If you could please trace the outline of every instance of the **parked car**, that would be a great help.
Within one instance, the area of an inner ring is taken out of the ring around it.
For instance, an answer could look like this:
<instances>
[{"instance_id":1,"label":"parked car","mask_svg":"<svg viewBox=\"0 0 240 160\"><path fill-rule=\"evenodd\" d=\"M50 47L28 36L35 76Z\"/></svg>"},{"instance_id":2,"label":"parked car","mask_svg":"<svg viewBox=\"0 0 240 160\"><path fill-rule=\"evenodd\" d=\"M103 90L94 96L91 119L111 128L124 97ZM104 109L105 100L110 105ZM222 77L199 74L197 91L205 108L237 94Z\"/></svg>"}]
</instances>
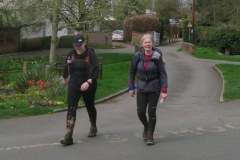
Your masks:
<instances>
[{"instance_id":1,"label":"parked car","mask_svg":"<svg viewBox=\"0 0 240 160\"><path fill-rule=\"evenodd\" d=\"M112 41L123 41L124 39L124 37L123 30L114 30L112 33Z\"/></svg>"}]
</instances>

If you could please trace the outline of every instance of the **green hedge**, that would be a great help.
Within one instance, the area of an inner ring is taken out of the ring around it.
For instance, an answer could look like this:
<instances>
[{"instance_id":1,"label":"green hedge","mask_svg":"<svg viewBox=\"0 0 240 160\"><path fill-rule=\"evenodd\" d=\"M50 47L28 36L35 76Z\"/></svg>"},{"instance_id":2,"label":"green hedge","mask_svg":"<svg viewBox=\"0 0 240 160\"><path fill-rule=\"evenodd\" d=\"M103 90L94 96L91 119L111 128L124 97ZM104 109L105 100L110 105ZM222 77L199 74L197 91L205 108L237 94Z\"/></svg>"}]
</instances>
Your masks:
<instances>
[{"instance_id":1,"label":"green hedge","mask_svg":"<svg viewBox=\"0 0 240 160\"><path fill-rule=\"evenodd\" d=\"M240 45L240 33L239 29L232 26L226 25L228 26L219 25L207 29L207 28L201 33L203 33L200 39L200 46L209 47L217 47L220 52L224 52L226 48L237 48L239 47L235 47Z\"/></svg>"},{"instance_id":2,"label":"green hedge","mask_svg":"<svg viewBox=\"0 0 240 160\"><path fill-rule=\"evenodd\" d=\"M59 38L58 47L63 48L72 48L73 46L74 35L69 35L65 36L62 36Z\"/></svg>"},{"instance_id":3,"label":"green hedge","mask_svg":"<svg viewBox=\"0 0 240 160\"><path fill-rule=\"evenodd\" d=\"M27 51L32 51L39 50L50 49L51 41L51 36L49 36L47 37L30 38L26 38L21 40L20 49L20 51L24 52Z\"/></svg>"}]
</instances>

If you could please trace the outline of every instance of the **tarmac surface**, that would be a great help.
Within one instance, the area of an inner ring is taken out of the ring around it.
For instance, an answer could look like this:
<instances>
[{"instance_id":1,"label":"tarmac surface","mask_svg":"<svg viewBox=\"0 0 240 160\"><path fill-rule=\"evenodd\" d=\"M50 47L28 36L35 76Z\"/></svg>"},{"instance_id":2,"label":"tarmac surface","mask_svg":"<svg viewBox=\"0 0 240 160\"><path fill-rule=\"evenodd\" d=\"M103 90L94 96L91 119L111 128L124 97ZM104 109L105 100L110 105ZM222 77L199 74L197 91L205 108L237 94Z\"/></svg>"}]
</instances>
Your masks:
<instances>
[{"instance_id":1,"label":"tarmac surface","mask_svg":"<svg viewBox=\"0 0 240 160\"><path fill-rule=\"evenodd\" d=\"M159 46L163 53L163 57L166 62L166 68L169 80L168 96L164 103L157 108L157 122L154 136L156 144L149 147L142 141L141 136L143 128L137 116L136 109L136 97L130 97L126 91L113 98L109 98L101 103L96 104L98 115L97 125L99 130L96 138L88 138L89 122L86 109L82 108L77 111L77 116L75 128L73 136L75 143L70 146L63 146L59 144L59 139L63 137L65 133L66 119L66 112L62 112L46 115L0 120L0 160L30 160L34 159L39 160L57 160L61 159L84 160L145 160L143 159L162 160L240 160L240 99L229 102L222 102L223 80L221 75L213 66L219 63L240 64L235 62L220 61L199 59L195 58L187 52L176 52L181 46L181 41ZM119 53L134 53L134 46L123 49L107 50L96 50L96 53L114 52ZM40 51L36 52L23 53L22 55L42 55L49 54L49 51ZM64 54L70 49L58 49L58 54ZM19 54L13 57L21 56Z\"/></svg>"}]
</instances>

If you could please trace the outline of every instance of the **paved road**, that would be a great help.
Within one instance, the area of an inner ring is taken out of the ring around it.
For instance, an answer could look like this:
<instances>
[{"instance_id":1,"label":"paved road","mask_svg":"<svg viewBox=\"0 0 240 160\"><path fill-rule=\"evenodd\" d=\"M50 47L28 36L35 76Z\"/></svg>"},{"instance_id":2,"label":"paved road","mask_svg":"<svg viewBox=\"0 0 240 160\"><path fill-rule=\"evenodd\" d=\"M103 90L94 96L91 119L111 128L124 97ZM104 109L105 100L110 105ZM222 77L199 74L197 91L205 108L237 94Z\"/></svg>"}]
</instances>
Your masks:
<instances>
[{"instance_id":1,"label":"paved road","mask_svg":"<svg viewBox=\"0 0 240 160\"><path fill-rule=\"evenodd\" d=\"M99 132L96 138L87 138L87 134L89 130L89 122L85 108L77 110L77 120L74 133L74 138L75 144L71 146L60 146L59 139L65 134L65 122L66 112L62 112L53 114L39 116L20 118L16 118L8 120L0 120L0 159L3 160L51 160L67 159L78 160L140 160L148 159L159 160L240 160L240 111L239 106L240 100L236 100L228 103L219 102L222 89L222 82L220 74L212 67L215 63L230 63L232 62L217 61L196 59L189 54L184 52L175 52L181 46L180 42L165 46L160 47L164 54L164 58L166 61L166 67L169 78L169 96L162 106L158 106L157 113L158 120L157 121L155 137L156 145L148 147L141 139L141 135L143 128L137 117L136 110L136 100L126 93L108 101L96 105L98 112L98 124Z\"/></svg>"}]
</instances>

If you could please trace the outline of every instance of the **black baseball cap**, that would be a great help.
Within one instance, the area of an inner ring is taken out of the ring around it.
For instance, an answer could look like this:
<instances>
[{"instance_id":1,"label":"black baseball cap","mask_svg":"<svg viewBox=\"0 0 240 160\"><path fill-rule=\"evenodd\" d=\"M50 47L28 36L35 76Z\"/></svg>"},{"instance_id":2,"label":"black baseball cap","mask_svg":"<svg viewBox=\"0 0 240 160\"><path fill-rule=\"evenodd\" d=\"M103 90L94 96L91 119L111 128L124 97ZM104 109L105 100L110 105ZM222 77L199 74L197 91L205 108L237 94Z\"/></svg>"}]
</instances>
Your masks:
<instances>
[{"instance_id":1,"label":"black baseball cap","mask_svg":"<svg viewBox=\"0 0 240 160\"><path fill-rule=\"evenodd\" d=\"M80 35L76 35L74 38L73 46L81 46L85 40L84 36Z\"/></svg>"}]
</instances>

